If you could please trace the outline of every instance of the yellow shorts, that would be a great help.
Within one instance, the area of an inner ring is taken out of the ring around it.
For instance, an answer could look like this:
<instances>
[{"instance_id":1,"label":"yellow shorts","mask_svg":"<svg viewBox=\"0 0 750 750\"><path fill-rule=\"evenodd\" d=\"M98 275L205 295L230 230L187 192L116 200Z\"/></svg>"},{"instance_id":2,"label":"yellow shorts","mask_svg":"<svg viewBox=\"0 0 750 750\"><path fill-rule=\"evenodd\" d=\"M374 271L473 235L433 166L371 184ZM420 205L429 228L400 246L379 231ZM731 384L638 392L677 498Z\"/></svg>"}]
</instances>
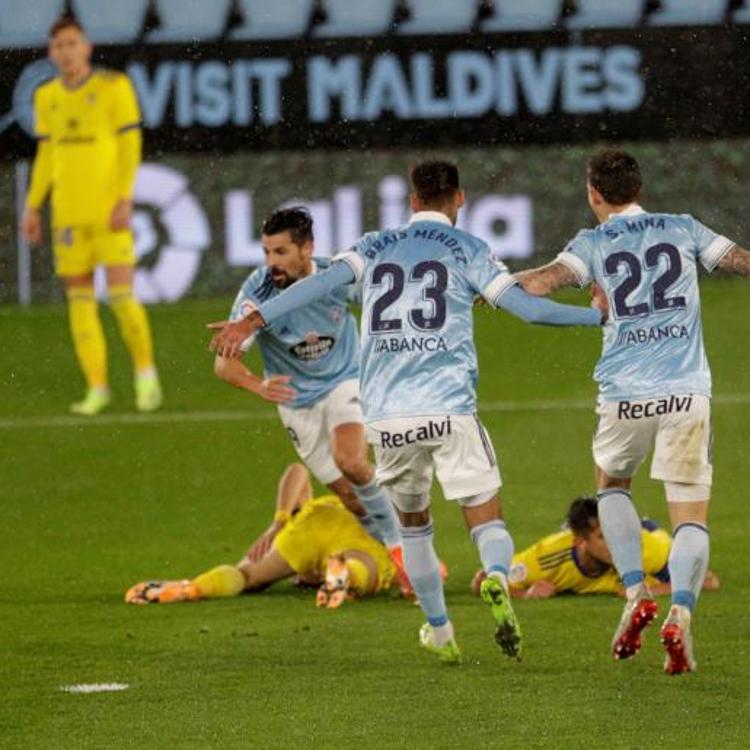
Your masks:
<instances>
[{"instance_id":1,"label":"yellow shorts","mask_svg":"<svg viewBox=\"0 0 750 750\"><path fill-rule=\"evenodd\" d=\"M87 274L93 271L96 266L135 265L135 253L133 235L131 230L112 231L105 227L87 225L71 227L53 227L53 248L56 273L60 276L73 276Z\"/></svg>"},{"instance_id":2,"label":"yellow shorts","mask_svg":"<svg viewBox=\"0 0 750 750\"><path fill-rule=\"evenodd\" d=\"M323 576L330 556L354 549L367 554L374 560L378 570L378 591L389 587L395 574L395 568L384 546L367 534L356 519L335 496L327 496L307 502L298 514L291 519L275 538L274 545L277 550L295 572L305 576Z\"/></svg>"}]
</instances>

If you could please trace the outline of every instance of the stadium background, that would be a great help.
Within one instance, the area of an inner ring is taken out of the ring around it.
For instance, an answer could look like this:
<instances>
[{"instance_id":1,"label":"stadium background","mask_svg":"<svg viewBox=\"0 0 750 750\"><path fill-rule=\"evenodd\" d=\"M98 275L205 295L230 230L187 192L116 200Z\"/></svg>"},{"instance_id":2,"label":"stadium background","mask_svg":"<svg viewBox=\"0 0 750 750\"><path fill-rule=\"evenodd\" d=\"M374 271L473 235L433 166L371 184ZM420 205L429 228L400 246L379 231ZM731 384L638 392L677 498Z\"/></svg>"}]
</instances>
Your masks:
<instances>
[{"instance_id":1,"label":"stadium background","mask_svg":"<svg viewBox=\"0 0 750 750\"><path fill-rule=\"evenodd\" d=\"M480 610L466 590L476 559L453 509L437 502L438 547L452 568L447 591L468 662L458 674L441 672L415 649L419 613L388 599L364 602L327 618L312 610L310 597L282 585L259 598L143 610L123 607L122 591L139 578L193 574L216 562L234 560L267 523L276 477L293 455L272 408L214 381L203 323L220 318L258 251L258 225L265 212L292 198L313 202L320 250L337 249L359 229L375 228L403 211L403 179L411 162L428 153L456 158L471 200L467 220L516 268L550 259L579 227L592 225L583 186L584 157L600 144L614 140L631 148L643 163L648 208L689 212L747 245L748 93L750 3L723 0L599 1L353 0L139 0L115 5L99 0L0 0L0 331L4 341L0 399L0 485L3 489L0 610L0 641L8 647L0 672L7 693L0 709L0 745L10 747L430 746L744 748L747 650L745 548L750 328L745 280L707 279L703 282L706 340L715 375L716 472L712 565L722 578L723 592L703 599L697 628L699 673L684 681L664 680L654 636L633 664L611 665L606 648L621 605L615 600L519 602L528 648L524 665L499 661ZM153 110L164 115L145 129L146 154L136 227L142 252L139 293L156 304L151 311L168 409L150 418L131 415L128 357L111 334L114 408L90 422L61 414L80 387L48 247L29 254L17 241L17 202L34 145L27 135L30 88L18 77L43 56L45 30L64 8L73 9L91 31L100 62L147 71ZM556 528L569 498L590 488L591 369L600 343L597 332L534 330L485 310L477 312L481 411L502 459L509 520L519 547ZM422 95L421 105L443 114L409 119L384 111L372 121L343 122L338 101L326 126L311 125L303 71L309 58L360 56L365 71L386 51L394 50L416 112L413 54L431 55L435 96ZM271 124L179 126L178 110L213 101L204 113L237 112L237 99L178 93L179 64L277 58L282 52L294 61L290 89L283 92L290 120ZM455 51L480 53L525 88L515 109L494 90L481 114L457 120L435 103L449 90L443 62ZM661 490L642 473L634 486L640 510L667 524ZM126 693L70 697L58 691L61 684L116 681L131 683ZM615 59L615 87L603 59L624 47L637 51ZM172 201L157 201L165 185ZM562 300L586 302L572 291Z\"/></svg>"}]
</instances>

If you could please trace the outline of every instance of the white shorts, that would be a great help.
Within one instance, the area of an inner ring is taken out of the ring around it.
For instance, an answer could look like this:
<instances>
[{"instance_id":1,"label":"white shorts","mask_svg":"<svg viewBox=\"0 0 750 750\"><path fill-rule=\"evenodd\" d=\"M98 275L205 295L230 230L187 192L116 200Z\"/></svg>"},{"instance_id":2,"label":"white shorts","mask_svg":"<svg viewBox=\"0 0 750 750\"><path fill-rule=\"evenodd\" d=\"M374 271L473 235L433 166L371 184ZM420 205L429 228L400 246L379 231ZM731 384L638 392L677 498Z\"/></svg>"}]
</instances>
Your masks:
<instances>
[{"instance_id":1,"label":"white shorts","mask_svg":"<svg viewBox=\"0 0 750 750\"><path fill-rule=\"evenodd\" d=\"M342 475L333 458L331 436L335 427L342 424L363 422L363 418L359 396L359 384L357 378L342 382L322 399L309 407L291 408L280 405L277 410L300 458L321 484L327 485L339 479Z\"/></svg>"},{"instance_id":2,"label":"white shorts","mask_svg":"<svg viewBox=\"0 0 750 750\"><path fill-rule=\"evenodd\" d=\"M599 420L593 442L594 463L610 476L616 478L628 478L633 476L649 452L654 451L651 468L651 478L667 482L710 486L712 482L710 400L707 396L686 394L635 401L600 402L597 407Z\"/></svg>"},{"instance_id":3,"label":"white shorts","mask_svg":"<svg viewBox=\"0 0 750 750\"><path fill-rule=\"evenodd\" d=\"M399 418L379 421L368 424L366 430L368 441L373 445L376 459L376 480L398 493L416 495L429 493L435 471L446 499L458 499L498 490L502 483L494 450L488 434L476 415L449 415Z\"/></svg>"}]
</instances>

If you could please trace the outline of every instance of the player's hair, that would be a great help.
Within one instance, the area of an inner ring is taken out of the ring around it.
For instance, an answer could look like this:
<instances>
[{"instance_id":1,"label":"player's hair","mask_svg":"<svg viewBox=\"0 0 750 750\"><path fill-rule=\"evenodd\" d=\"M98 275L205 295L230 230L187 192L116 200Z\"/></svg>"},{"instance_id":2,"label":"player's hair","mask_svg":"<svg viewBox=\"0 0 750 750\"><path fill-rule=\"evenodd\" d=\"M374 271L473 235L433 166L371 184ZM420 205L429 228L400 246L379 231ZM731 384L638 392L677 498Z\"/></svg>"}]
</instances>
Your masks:
<instances>
[{"instance_id":1,"label":"player's hair","mask_svg":"<svg viewBox=\"0 0 750 750\"><path fill-rule=\"evenodd\" d=\"M599 524L598 516L597 501L595 498L588 496L580 496L572 502L568 511L566 520L568 526L574 535L585 538L590 534L594 526Z\"/></svg>"},{"instance_id":2,"label":"player's hair","mask_svg":"<svg viewBox=\"0 0 750 750\"><path fill-rule=\"evenodd\" d=\"M440 205L451 199L460 189L458 167L451 162L437 160L421 162L412 167L410 175L413 192L425 203Z\"/></svg>"},{"instance_id":3,"label":"player's hair","mask_svg":"<svg viewBox=\"0 0 750 750\"><path fill-rule=\"evenodd\" d=\"M634 201L641 191L642 181L639 165L634 157L621 149L613 148L606 148L594 155L588 160L587 173L589 182L602 196L609 203L613 205L623 205Z\"/></svg>"},{"instance_id":4,"label":"player's hair","mask_svg":"<svg viewBox=\"0 0 750 750\"><path fill-rule=\"evenodd\" d=\"M313 220L308 210L300 205L288 208L280 209L273 212L263 223L261 231L265 235L274 235L285 231L289 232L293 242L300 246L306 242L313 240Z\"/></svg>"},{"instance_id":5,"label":"player's hair","mask_svg":"<svg viewBox=\"0 0 750 750\"><path fill-rule=\"evenodd\" d=\"M85 30L79 21L75 17L67 15L63 15L56 20L50 28L48 34L48 38L52 39L60 32L66 29L71 28L75 29L85 35Z\"/></svg>"}]
</instances>

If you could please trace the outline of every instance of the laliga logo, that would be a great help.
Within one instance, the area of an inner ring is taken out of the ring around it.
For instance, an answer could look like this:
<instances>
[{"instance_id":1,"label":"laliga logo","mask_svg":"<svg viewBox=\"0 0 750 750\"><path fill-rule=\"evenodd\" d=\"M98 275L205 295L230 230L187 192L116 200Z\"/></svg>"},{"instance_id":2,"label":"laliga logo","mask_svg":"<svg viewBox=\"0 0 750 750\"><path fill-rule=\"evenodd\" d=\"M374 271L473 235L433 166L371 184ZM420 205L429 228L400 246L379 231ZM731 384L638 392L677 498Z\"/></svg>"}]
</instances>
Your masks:
<instances>
[{"instance_id":1,"label":"laliga logo","mask_svg":"<svg viewBox=\"0 0 750 750\"><path fill-rule=\"evenodd\" d=\"M160 164L144 163L139 169L135 186L134 201L136 205L133 218L133 228L139 266L135 272L134 289L139 299L147 303L170 302L181 298L190 287L199 269L202 253L209 247L211 240L210 227L203 208L190 190L185 176L178 171Z\"/></svg>"},{"instance_id":2,"label":"laliga logo","mask_svg":"<svg viewBox=\"0 0 750 750\"><path fill-rule=\"evenodd\" d=\"M34 93L38 86L55 77L56 69L50 60L45 58L32 62L24 67L15 84L12 96L11 110L0 118L0 134L14 123L18 124L28 135L33 137L34 131L34 120L33 103Z\"/></svg>"}]
</instances>

